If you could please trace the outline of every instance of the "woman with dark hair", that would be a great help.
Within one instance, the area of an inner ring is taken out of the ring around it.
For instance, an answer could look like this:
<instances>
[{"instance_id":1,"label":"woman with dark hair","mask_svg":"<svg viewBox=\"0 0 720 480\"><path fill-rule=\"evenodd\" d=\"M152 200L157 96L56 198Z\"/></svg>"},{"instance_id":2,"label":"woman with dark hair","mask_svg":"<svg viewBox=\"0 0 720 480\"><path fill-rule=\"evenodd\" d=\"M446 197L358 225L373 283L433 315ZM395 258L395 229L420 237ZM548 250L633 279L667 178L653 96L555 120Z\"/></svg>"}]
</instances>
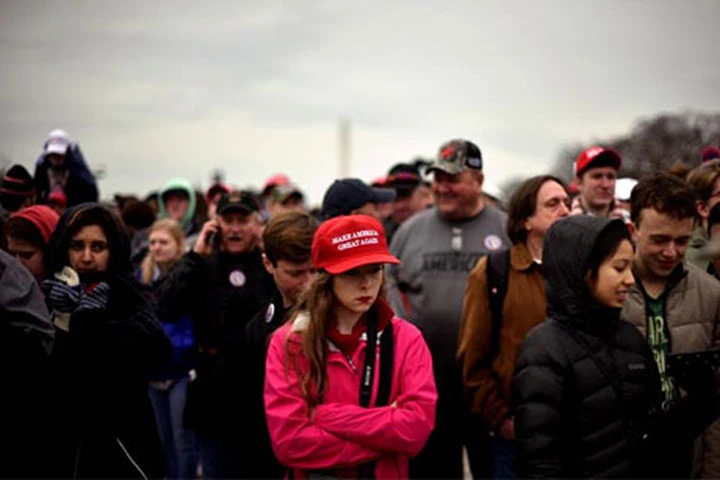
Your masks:
<instances>
[{"instance_id":1,"label":"woman with dark hair","mask_svg":"<svg viewBox=\"0 0 720 480\"><path fill-rule=\"evenodd\" d=\"M297 305L288 322L274 333L268 348L264 397L268 425L273 448L279 462L291 470L290 478L407 478L409 457L419 454L433 429L437 396L429 350L417 328L396 316L383 298L384 277L383 264L399 262L388 251L384 229L376 219L363 215L337 217L324 223L315 233L311 253L314 266L320 271Z\"/></svg>"},{"instance_id":2,"label":"woman with dark hair","mask_svg":"<svg viewBox=\"0 0 720 480\"><path fill-rule=\"evenodd\" d=\"M494 252L480 259L469 275L466 287L459 339L458 361L462 367L463 385L473 419L481 425L472 432L491 432L490 448L494 478L511 478L515 476L514 439L511 386L517 354L527 332L545 318L547 304L543 282L541 261L543 241L546 231L553 223L569 214L569 194L565 185L560 179L547 175L531 177L517 188L511 198L508 207L507 233L513 244L509 250ZM476 454L482 456L486 448L481 435L477 436L478 444L472 443L468 448L469 457L473 462Z\"/></svg>"},{"instance_id":3,"label":"woman with dark hair","mask_svg":"<svg viewBox=\"0 0 720 480\"><path fill-rule=\"evenodd\" d=\"M147 373L170 356L170 345L155 315L155 308L134 278L129 259L129 243L119 219L107 209L97 204L82 204L67 211L61 218L49 244L46 269L53 274L43 285L56 329L56 344L53 354L56 394L53 403L57 418L55 445L56 465L52 476L145 478L163 476L163 456L147 391Z\"/></svg>"},{"instance_id":4,"label":"woman with dark hair","mask_svg":"<svg viewBox=\"0 0 720 480\"><path fill-rule=\"evenodd\" d=\"M543 269L548 302L548 319L530 331L519 353L513 385L518 474L522 478L554 477L569 478L610 477L628 478L648 475L645 453L648 449L645 440L652 431L654 414L659 404L659 380L653 357L645 340L636 328L620 319L621 308L634 279L632 274L633 250L628 230L622 221L589 216L575 216L557 222L548 230L543 247Z\"/></svg>"}]
</instances>

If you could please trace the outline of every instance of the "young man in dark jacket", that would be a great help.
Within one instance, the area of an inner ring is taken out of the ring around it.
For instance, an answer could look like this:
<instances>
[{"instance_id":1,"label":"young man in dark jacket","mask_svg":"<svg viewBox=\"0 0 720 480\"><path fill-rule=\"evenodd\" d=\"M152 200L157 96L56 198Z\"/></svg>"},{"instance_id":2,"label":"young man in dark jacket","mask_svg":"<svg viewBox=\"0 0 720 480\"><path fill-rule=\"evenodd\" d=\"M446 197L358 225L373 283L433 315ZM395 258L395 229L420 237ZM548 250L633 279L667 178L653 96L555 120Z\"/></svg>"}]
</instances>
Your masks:
<instances>
[{"instance_id":1,"label":"young man in dark jacket","mask_svg":"<svg viewBox=\"0 0 720 480\"><path fill-rule=\"evenodd\" d=\"M272 275L276 288L272 301L258 311L246 327L246 339L248 343L246 352L248 360L245 369L247 374L246 389L247 406L246 410L247 422L242 435L250 439L247 447L252 454L248 455L247 472L250 478L283 478L286 469L278 463L272 450L265 415L263 395L265 372L265 360L270 335L286 321L286 315L297 302L300 295L313 278L314 271L310 256L313 236L318 227L318 221L307 213L291 212L275 217L266 225L263 235L263 262L268 272Z\"/></svg>"},{"instance_id":2,"label":"young man in dark jacket","mask_svg":"<svg viewBox=\"0 0 720 480\"><path fill-rule=\"evenodd\" d=\"M216 217L205 223L192 250L182 258L158 285L156 292L162 319L179 319L188 314L192 315L195 328L197 378L189 385L185 419L188 427L193 429L197 436L204 477L209 478L238 478L247 476L246 468L248 452L246 444L253 441L244 433L248 420L248 412L242 407L246 404L247 385L240 381L246 369L246 325L255 313L272 298L274 290L272 278L264 268L260 246L258 205L250 193L233 192L222 196L218 203Z\"/></svg>"}]
</instances>

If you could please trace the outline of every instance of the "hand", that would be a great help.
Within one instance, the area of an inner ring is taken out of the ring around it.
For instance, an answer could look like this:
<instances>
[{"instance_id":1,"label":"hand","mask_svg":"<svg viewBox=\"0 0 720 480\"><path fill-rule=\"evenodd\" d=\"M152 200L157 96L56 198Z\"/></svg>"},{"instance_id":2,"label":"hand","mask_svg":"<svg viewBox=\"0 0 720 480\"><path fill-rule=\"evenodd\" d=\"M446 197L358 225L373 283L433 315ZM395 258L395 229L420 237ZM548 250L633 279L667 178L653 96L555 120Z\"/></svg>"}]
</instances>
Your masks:
<instances>
[{"instance_id":1,"label":"hand","mask_svg":"<svg viewBox=\"0 0 720 480\"><path fill-rule=\"evenodd\" d=\"M110 290L109 285L105 282L100 282L93 287L82 294L76 311L103 310L106 308L108 303Z\"/></svg>"},{"instance_id":2,"label":"hand","mask_svg":"<svg viewBox=\"0 0 720 480\"><path fill-rule=\"evenodd\" d=\"M219 235L219 228L216 219L212 219L205 222L193 248L194 252L203 257L208 257L213 253L214 247L212 244L208 244L207 241L208 236L212 234Z\"/></svg>"},{"instance_id":3,"label":"hand","mask_svg":"<svg viewBox=\"0 0 720 480\"><path fill-rule=\"evenodd\" d=\"M509 440L514 440L515 438L514 425L514 421L512 417L505 419L501 425L496 432L498 437L502 439Z\"/></svg>"},{"instance_id":4,"label":"hand","mask_svg":"<svg viewBox=\"0 0 720 480\"><path fill-rule=\"evenodd\" d=\"M53 278L44 281L42 286L45 293L53 310L64 313L71 313L77 308L82 291L80 285L70 286L64 281Z\"/></svg>"}]
</instances>

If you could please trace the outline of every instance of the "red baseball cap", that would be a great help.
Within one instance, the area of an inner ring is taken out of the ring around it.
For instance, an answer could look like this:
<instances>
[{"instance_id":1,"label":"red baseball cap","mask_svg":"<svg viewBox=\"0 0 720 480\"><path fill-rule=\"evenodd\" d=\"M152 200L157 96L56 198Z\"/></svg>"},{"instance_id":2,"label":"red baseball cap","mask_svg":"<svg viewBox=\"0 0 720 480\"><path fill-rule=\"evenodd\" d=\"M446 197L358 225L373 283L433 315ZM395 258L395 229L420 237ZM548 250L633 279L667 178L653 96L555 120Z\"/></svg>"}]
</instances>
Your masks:
<instances>
[{"instance_id":1,"label":"red baseball cap","mask_svg":"<svg viewBox=\"0 0 720 480\"><path fill-rule=\"evenodd\" d=\"M262 194L266 196L269 195L270 191L274 188L278 186L286 185L290 183L289 177L287 175L280 173L274 175L267 179L263 187Z\"/></svg>"},{"instance_id":2,"label":"red baseball cap","mask_svg":"<svg viewBox=\"0 0 720 480\"><path fill-rule=\"evenodd\" d=\"M585 149L578 157L574 166L576 176L579 177L591 167L604 166L610 166L617 170L621 168L622 160L619 154L613 150L598 146ZM602 161L602 165L598 164Z\"/></svg>"},{"instance_id":3,"label":"red baseball cap","mask_svg":"<svg viewBox=\"0 0 720 480\"><path fill-rule=\"evenodd\" d=\"M400 264L399 260L389 252L385 232L380 222L375 218L364 215L352 215L335 217L323 223L315 233L312 246L311 255L315 268L324 270L331 274L339 274L364 265L383 263Z\"/></svg>"}]
</instances>

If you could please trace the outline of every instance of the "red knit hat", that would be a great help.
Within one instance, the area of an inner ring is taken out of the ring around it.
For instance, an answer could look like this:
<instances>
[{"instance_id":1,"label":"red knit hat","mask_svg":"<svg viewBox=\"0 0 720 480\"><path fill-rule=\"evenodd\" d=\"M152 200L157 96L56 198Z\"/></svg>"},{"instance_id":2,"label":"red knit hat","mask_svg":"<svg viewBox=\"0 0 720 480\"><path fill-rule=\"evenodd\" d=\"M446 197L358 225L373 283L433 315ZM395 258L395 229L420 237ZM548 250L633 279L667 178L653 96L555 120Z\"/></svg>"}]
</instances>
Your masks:
<instances>
[{"instance_id":1,"label":"red knit hat","mask_svg":"<svg viewBox=\"0 0 720 480\"><path fill-rule=\"evenodd\" d=\"M35 206L26 207L11 215L10 218L23 218L31 222L37 228L46 244L49 240L56 227L59 220L59 215L52 209L45 205L33 205Z\"/></svg>"},{"instance_id":2,"label":"red knit hat","mask_svg":"<svg viewBox=\"0 0 720 480\"><path fill-rule=\"evenodd\" d=\"M384 263L397 264L401 262L389 252L385 232L379 221L372 217L364 215L351 215L335 217L323 223L316 232L313 241L311 255L315 268L324 270L332 274L339 274L358 267L371 264Z\"/></svg>"}]
</instances>

